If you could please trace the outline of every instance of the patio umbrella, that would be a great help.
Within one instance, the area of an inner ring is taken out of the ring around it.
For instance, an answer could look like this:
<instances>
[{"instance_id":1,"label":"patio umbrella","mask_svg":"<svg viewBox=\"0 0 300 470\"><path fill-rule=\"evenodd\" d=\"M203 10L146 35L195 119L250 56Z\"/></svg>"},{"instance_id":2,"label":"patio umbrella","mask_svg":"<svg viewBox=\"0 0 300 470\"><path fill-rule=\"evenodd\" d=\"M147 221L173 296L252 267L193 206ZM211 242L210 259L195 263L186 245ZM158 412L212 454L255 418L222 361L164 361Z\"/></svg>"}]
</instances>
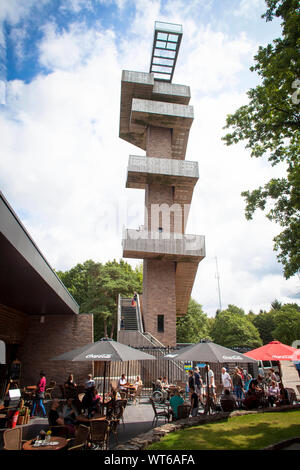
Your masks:
<instances>
[{"instance_id":1,"label":"patio umbrella","mask_svg":"<svg viewBox=\"0 0 300 470\"><path fill-rule=\"evenodd\" d=\"M250 363L257 363L257 361L233 350L227 348L206 340L181 349L177 352L165 355L163 359L181 361L201 361L207 363L243 363L241 364ZM208 398L205 412L209 411L210 406L210 402L208 378L208 369L206 365L207 394Z\"/></svg>"},{"instance_id":2,"label":"patio umbrella","mask_svg":"<svg viewBox=\"0 0 300 470\"><path fill-rule=\"evenodd\" d=\"M257 361L233 350L227 348L209 341L199 341L201 342L186 347L181 349L177 352L174 352L165 356L164 355L164 359L170 360L183 361L197 361L217 363L256 363Z\"/></svg>"},{"instance_id":3,"label":"patio umbrella","mask_svg":"<svg viewBox=\"0 0 300 470\"><path fill-rule=\"evenodd\" d=\"M290 346L284 344L278 341L271 341L271 342L259 348L257 348L246 353L245 355L254 359L264 361L268 361L293 360L292 357L297 357L298 354L300 358L300 351Z\"/></svg>"},{"instance_id":4,"label":"patio umbrella","mask_svg":"<svg viewBox=\"0 0 300 470\"><path fill-rule=\"evenodd\" d=\"M103 403L104 403L106 368L107 362L127 361L136 360L155 360L155 357L139 350L120 343L108 338L103 338L96 342L87 344L87 345L79 347L75 349L53 358L50 360L79 361L104 361L103 387Z\"/></svg>"},{"instance_id":5,"label":"patio umbrella","mask_svg":"<svg viewBox=\"0 0 300 470\"><path fill-rule=\"evenodd\" d=\"M290 346L284 344L275 340L259 348L257 348L244 354L254 359L264 361L278 361L279 367L279 373L282 382L282 372L281 368L280 361L295 361L300 359L300 351L297 349Z\"/></svg>"}]
</instances>

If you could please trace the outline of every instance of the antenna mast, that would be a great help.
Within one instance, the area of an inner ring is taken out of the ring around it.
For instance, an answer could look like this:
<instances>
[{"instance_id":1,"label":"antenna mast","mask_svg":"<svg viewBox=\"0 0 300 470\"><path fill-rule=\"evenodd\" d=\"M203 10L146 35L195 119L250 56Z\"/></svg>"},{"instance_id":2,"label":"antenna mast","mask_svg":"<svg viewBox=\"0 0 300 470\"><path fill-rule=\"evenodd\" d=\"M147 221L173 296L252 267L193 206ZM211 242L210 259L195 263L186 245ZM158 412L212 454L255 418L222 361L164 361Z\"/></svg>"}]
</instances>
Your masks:
<instances>
[{"instance_id":1,"label":"antenna mast","mask_svg":"<svg viewBox=\"0 0 300 470\"><path fill-rule=\"evenodd\" d=\"M215 257L216 263L216 276L218 284L219 303L219 307L220 311L222 311L221 296L220 288L220 284L219 280L220 278L219 274L218 267L217 257Z\"/></svg>"}]
</instances>

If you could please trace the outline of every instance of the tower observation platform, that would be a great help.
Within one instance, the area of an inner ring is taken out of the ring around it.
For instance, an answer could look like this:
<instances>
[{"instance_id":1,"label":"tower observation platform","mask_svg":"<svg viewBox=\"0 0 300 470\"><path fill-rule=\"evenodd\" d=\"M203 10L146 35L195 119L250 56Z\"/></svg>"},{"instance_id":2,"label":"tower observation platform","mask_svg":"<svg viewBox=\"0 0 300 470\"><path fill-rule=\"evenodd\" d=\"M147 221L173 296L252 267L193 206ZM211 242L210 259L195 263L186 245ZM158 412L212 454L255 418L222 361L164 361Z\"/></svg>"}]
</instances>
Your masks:
<instances>
[{"instance_id":1,"label":"tower observation platform","mask_svg":"<svg viewBox=\"0 0 300 470\"><path fill-rule=\"evenodd\" d=\"M149 73L123 70L121 82L120 122L119 137L145 151L145 156L130 155L127 171L126 188L145 189L145 210L144 225L136 230L124 230L122 243L124 257L143 259L143 290L141 311L144 330L165 346L174 346L176 342L176 318L186 313L199 262L205 257L205 236L185 234L185 231L194 188L199 178L198 162L185 160L188 138L194 115L193 107L189 105L191 96L189 86L171 83L173 76L182 37L182 26L155 21L154 38Z\"/></svg>"}]
</instances>

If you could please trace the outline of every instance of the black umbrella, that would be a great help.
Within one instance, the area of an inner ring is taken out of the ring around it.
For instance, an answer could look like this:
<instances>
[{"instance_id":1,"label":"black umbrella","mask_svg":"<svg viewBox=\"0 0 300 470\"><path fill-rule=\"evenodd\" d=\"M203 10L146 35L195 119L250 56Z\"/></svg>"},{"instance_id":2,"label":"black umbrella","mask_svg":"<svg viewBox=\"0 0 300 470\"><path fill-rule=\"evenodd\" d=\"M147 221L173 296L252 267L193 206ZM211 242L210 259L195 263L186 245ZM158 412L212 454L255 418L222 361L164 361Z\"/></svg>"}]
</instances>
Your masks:
<instances>
[{"instance_id":1,"label":"black umbrella","mask_svg":"<svg viewBox=\"0 0 300 470\"><path fill-rule=\"evenodd\" d=\"M165 356L164 355L164 359L180 361L197 361L217 363L257 363L257 361L250 358L242 354L235 351L219 345L209 341L200 341L199 343L188 346Z\"/></svg>"},{"instance_id":2,"label":"black umbrella","mask_svg":"<svg viewBox=\"0 0 300 470\"><path fill-rule=\"evenodd\" d=\"M181 349L177 352L175 351L163 357L163 359L181 361L201 361L207 363L257 363L257 361L235 351L206 340L203 340L198 343ZM208 398L206 406L206 412L209 411L210 405L210 401L208 377L208 369L206 365L207 394Z\"/></svg>"},{"instance_id":3,"label":"black umbrella","mask_svg":"<svg viewBox=\"0 0 300 470\"><path fill-rule=\"evenodd\" d=\"M106 368L107 362L127 361L136 360L155 360L155 357L139 350L120 343L108 338L103 338L99 341L82 346L51 359L51 360L78 361L104 361L103 388L103 403L104 403Z\"/></svg>"}]
</instances>

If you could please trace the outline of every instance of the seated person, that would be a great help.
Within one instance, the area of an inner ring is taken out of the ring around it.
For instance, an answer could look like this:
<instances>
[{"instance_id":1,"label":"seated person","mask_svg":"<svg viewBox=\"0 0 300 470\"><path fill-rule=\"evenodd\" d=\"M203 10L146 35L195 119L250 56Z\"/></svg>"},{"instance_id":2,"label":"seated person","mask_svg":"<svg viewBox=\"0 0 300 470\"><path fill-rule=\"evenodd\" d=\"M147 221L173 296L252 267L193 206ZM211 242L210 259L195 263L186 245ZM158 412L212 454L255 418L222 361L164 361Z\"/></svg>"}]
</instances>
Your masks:
<instances>
[{"instance_id":1,"label":"seated person","mask_svg":"<svg viewBox=\"0 0 300 470\"><path fill-rule=\"evenodd\" d=\"M118 382L118 388L121 390L126 390L126 387L123 387L127 384L127 380L125 374L122 374L121 377Z\"/></svg>"},{"instance_id":2,"label":"seated person","mask_svg":"<svg viewBox=\"0 0 300 470\"><path fill-rule=\"evenodd\" d=\"M279 386L280 392L278 400L276 404L277 406L288 405L290 404L290 401L289 396L287 391L284 387L281 381L279 384Z\"/></svg>"},{"instance_id":3,"label":"seated person","mask_svg":"<svg viewBox=\"0 0 300 470\"><path fill-rule=\"evenodd\" d=\"M135 388L137 389L139 387L143 386L143 383L139 376L138 375L134 384Z\"/></svg>"},{"instance_id":4,"label":"seated person","mask_svg":"<svg viewBox=\"0 0 300 470\"><path fill-rule=\"evenodd\" d=\"M92 374L88 374L88 377L85 383L85 390L91 389L90 388L95 386L95 381L93 379Z\"/></svg>"},{"instance_id":5,"label":"seated person","mask_svg":"<svg viewBox=\"0 0 300 470\"><path fill-rule=\"evenodd\" d=\"M175 390L175 394L170 398L170 405L172 410L171 411L172 415L172 419L175 420L178 418L178 406L184 404L184 400L182 396L180 394L178 390Z\"/></svg>"},{"instance_id":6,"label":"seated person","mask_svg":"<svg viewBox=\"0 0 300 470\"><path fill-rule=\"evenodd\" d=\"M169 383L168 382L167 377L163 377L163 378L161 382L163 388L167 388L169 387Z\"/></svg>"},{"instance_id":7,"label":"seated person","mask_svg":"<svg viewBox=\"0 0 300 470\"><path fill-rule=\"evenodd\" d=\"M66 403L63 407L62 414L62 418L64 419L64 423L67 424L75 425L77 416L78 416L78 413L76 409L73 405L73 400L72 398L68 398Z\"/></svg>"},{"instance_id":8,"label":"seated person","mask_svg":"<svg viewBox=\"0 0 300 470\"><path fill-rule=\"evenodd\" d=\"M77 387L76 383L75 383L73 374L70 374L64 385L68 389L73 389Z\"/></svg>"},{"instance_id":9,"label":"seated person","mask_svg":"<svg viewBox=\"0 0 300 470\"><path fill-rule=\"evenodd\" d=\"M49 426L52 427L52 434L55 435L65 435L68 437L74 437L75 435L75 426L71 424L66 423L64 419L58 411L58 409L60 405L60 403L59 399L55 398L56 399L53 399L51 407L48 416ZM54 428L57 427L57 429Z\"/></svg>"},{"instance_id":10,"label":"seated person","mask_svg":"<svg viewBox=\"0 0 300 470\"><path fill-rule=\"evenodd\" d=\"M220 404L223 410L224 411L228 411L237 408L235 397L231 394L229 389L225 389L220 399Z\"/></svg>"},{"instance_id":11,"label":"seated person","mask_svg":"<svg viewBox=\"0 0 300 470\"><path fill-rule=\"evenodd\" d=\"M267 394L268 402L271 407L273 407L276 402L278 402L280 394L280 390L276 381L272 380L270 385L268 388Z\"/></svg>"}]
</instances>

